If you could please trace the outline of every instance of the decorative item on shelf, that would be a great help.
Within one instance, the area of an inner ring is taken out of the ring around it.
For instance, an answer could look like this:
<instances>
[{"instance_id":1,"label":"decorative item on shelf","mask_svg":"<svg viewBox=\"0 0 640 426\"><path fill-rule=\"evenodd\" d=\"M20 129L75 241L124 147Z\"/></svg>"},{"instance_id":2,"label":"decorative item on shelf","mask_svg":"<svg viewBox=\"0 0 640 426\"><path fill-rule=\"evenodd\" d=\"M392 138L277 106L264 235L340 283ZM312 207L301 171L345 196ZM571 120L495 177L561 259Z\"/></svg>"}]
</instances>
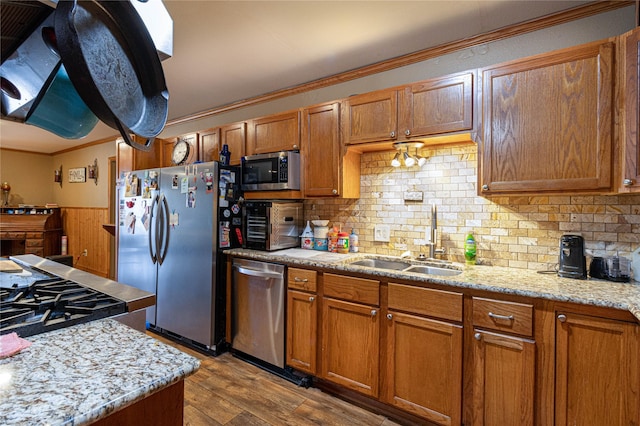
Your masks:
<instances>
[{"instance_id":1,"label":"decorative item on shelf","mask_svg":"<svg viewBox=\"0 0 640 426\"><path fill-rule=\"evenodd\" d=\"M1 186L0 184L0 189L2 192L2 207L8 207L9 205L9 195L11 188L11 187L8 182L4 181Z\"/></svg>"},{"instance_id":2,"label":"decorative item on shelf","mask_svg":"<svg viewBox=\"0 0 640 426\"><path fill-rule=\"evenodd\" d=\"M59 183L60 185L61 188L62 186L62 180L63 182L62 175L63 171L62 169L62 165L60 165L59 169L54 170L54 182Z\"/></svg>"},{"instance_id":3,"label":"decorative item on shelf","mask_svg":"<svg viewBox=\"0 0 640 426\"><path fill-rule=\"evenodd\" d=\"M98 168L97 159L94 159L94 161L93 165L89 165L87 166L87 170L88 178L90 179L94 179L95 186L96 184L97 186L98 174Z\"/></svg>"},{"instance_id":4,"label":"decorative item on shelf","mask_svg":"<svg viewBox=\"0 0 640 426\"><path fill-rule=\"evenodd\" d=\"M415 165L422 167L426 162L426 158L422 157L418 154L418 150L424 146L424 142L414 141L409 142L398 142L393 144L393 146L397 151L397 152L391 162L392 167L400 167L403 163L407 167L411 167ZM410 147L415 149L415 155L411 155L409 152Z\"/></svg>"},{"instance_id":5,"label":"decorative item on shelf","mask_svg":"<svg viewBox=\"0 0 640 426\"><path fill-rule=\"evenodd\" d=\"M73 168L69 169L68 181L71 183L78 183L85 182L86 180L86 169L83 167L79 168Z\"/></svg>"}]
</instances>

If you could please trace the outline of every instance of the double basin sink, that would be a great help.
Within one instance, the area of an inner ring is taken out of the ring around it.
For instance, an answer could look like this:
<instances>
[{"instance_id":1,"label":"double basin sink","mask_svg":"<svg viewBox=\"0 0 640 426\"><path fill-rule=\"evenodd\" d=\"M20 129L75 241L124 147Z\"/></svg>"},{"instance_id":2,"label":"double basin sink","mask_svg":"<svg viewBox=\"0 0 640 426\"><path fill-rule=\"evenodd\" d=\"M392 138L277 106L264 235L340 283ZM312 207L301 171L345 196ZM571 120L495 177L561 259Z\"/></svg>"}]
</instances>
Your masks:
<instances>
[{"instance_id":1,"label":"double basin sink","mask_svg":"<svg viewBox=\"0 0 640 426\"><path fill-rule=\"evenodd\" d=\"M348 263L349 265L369 267L377 269L389 270L412 273L443 276L454 276L459 274L463 271L456 269L448 268L422 264L415 264L410 262L398 260L390 260L374 258L367 258Z\"/></svg>"}]
</instances>

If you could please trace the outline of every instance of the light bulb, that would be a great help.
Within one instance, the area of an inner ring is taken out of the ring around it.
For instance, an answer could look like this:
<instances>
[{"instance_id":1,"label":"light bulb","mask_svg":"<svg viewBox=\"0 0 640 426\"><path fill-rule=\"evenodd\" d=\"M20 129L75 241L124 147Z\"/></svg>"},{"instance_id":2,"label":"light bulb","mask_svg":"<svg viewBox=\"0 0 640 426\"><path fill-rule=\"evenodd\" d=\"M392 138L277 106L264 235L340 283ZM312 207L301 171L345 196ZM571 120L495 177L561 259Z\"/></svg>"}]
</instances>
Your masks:
<instances>
[{"instance_id":1,"label":"light bulb","mask_svg":"<svg viewBox=\"0 0 640 426\"><path fill-rule=\"evenodd\" d=\"M401 165L399 157L400 155L398 151L395 156L391 162L391 165L394 167L398 167Z\"/></svg>"},{"instance_id":2,"label":"light bulb","mask_svg":"<svg viewBox=\"0 0 640 426\"><path fill-rule=\"evenodd\" d=\"M417 156L417 163L419 167L421 167L425 165L427 160L425 157Z\"/></svg>"},{"instance_id":3,"label":"light bulb","mask_svg":"<svg viewBox=\"0 0 640 426\"><path fill-rule=\"evenodd\" d=\"M404 162L407 167L412 167L416 162L416 160L411 156L409 156L408 152L406 152L403 154L404 160Z\"/></svg>"}]
</instances>

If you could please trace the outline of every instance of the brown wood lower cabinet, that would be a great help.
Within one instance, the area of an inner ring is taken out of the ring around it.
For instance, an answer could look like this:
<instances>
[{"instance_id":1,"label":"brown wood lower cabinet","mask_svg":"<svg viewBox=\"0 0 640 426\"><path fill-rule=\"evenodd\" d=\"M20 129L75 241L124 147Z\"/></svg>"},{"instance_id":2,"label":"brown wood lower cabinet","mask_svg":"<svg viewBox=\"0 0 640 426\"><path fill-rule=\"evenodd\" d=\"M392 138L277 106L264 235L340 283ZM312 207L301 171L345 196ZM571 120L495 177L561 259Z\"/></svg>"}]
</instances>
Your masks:
<instances>
[{"instance_id":1,"label":"brown wood lower cabinet","mask_svg":"<svg viewBox=\"0 0 640 426\"><path fill-rule=\"evenodd\" d=\"M317 373L316 359L317 341L317 303L315 294L311 293L293 290L288 290L287 304L287 365L304 372L314 375Z\"/></svg>"},{"instance_id":2,"label":"brown wood lower cabinet","mask_svg":"<svg viewBox=\"0 0 640 426\"><path fill-rule=\"evenodd\" d=\"M535 356L535 342L527 339L482 331L474 329L473 366L474 379L473 384L473 425L534 425Z\"/></svg>"},{"instance_id":3,"label":"brown wood lower cabinet","mask_svg":"<svg viewBox=\"0 0 640 426\"><path fill-rule=\"evenodd\" d=\"M640 325L632 323L601 318L561 311L556 315L556 367L555 424L559 426L572 425L609 426L636 425L640 424Z\"/></svg>"}]
</instances>

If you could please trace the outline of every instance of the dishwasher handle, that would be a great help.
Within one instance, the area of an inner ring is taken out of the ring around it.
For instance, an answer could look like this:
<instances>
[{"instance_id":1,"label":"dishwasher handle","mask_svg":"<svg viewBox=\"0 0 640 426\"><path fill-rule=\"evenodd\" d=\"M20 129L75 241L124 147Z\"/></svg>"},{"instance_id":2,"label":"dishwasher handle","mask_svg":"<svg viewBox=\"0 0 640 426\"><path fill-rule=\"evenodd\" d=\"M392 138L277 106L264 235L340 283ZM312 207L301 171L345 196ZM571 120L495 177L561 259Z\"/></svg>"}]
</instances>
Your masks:
<instances>
[{"instance_id":1,"label":"dishwasher handle","mask_svg":"<svg viewBox=\"0 0 640 426\"><path fill-rule=\"evenodd\" d=\"M238 266L233 266L236 267L239 273L245 275L261 278L268 279L283 279L283 275L280 273L265 271L259 270Z\"/></svg>"}]
</instances>

